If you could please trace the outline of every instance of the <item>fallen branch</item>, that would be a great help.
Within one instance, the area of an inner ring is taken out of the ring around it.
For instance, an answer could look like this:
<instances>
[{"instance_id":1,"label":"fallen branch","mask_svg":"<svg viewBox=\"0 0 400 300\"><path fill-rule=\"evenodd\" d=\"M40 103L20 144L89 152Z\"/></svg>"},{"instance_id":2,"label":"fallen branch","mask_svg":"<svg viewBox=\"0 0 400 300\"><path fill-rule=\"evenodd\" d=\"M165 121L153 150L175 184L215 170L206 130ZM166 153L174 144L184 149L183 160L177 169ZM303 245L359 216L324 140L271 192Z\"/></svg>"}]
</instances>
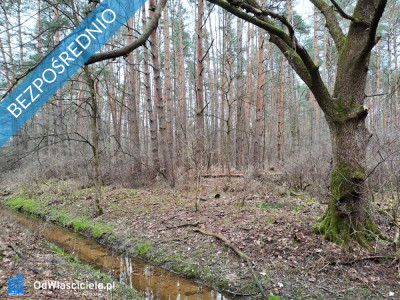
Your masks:
<instances>
[{"instance_id":1,"label":"fallen branch","mask_svg":"<svg viewBox=\"0 0 400 300\"><path fill-rule=\"evenodd\" d=\"M337 261L330 262L331 265L341 264L344 265L351 265L357 262L363 261L366 260L371 260L388 259L396 259L396 257L384 256L367 256L369 257L364 257L353 259L355 260L347 261L341 261L337 262Z\"/></svg>"},{"instance_id":2,"label":"fallen branch","mask_svg":"<svg viewBox=\"0 0 400 300\"><path fill-rule=\"evenodd\" d=\"M260 292L253 293L251 294L239 293L228 290L222 290L222 292L225 292L231 294L235 296L244 297L252 296L256 296L260 294Z\"/></svg>"},{"instance_id":3,"label":"fallen branch","mask_svg":"<svg viewBox=\"0 0 400 300\"><path fill-rule=\"evenodd\" d=\"M177 217L177 215L175 215L171 217L161 221L161 223L164 223L173 219Z\"/></svg>"},{"instance_id":4,"label":"fallen branch","mask_svg":"<svg viewBox=\"0 0 400 300\"><path fill-rule=\"evenodd\" d=\"M166 227L166 229L172 229L186 227L190 226L195 227L203 223L197 222L195 223L190 223L178 224L180 225Z\"/></svg>"},{"instance_id":5,"label":"fallen branch","mask_svg":"<svg viewBox=\"0 0 400 300\"><path fill-rule=\"evenodd\" d=\"M212 233L200 228L196 228L192 231L197 232L199 232L208 236L212 236L222 241L230 248L241 258L243 258L246 262L252 274L254 280L261 294L267 299L267 295L253 268L252 266L252 262L251 258L241 251L226 239L224 236L217 234Z\"/></svg>"},{"instance_id":6,"label":"fallen branch","mask_svg":"<svg viewBox=\"0 0 400 300\"><path fill-rule=\"evenodd\" d=\"M353 289L354 288L350 288L338 291L334 291L330 290L327 288L323 286L320 287L320 288L326 291L335 295L337 296L335 297L339 297L343 295L341 294L349 291L352 291Z\"/></svg>"},{"instance_id":7,"label":"fallen branch","mask_svg":"<svg viewBox=\"0 0 400 300\"><path fill-rule=\"evenodd\" d=\"M201 175L201 177L206 178L214 178L231 177L235 177L240 178L244 176L243 174L239 173L233 173L229 174L205 174Z\"/></svg>"}]
</instances>

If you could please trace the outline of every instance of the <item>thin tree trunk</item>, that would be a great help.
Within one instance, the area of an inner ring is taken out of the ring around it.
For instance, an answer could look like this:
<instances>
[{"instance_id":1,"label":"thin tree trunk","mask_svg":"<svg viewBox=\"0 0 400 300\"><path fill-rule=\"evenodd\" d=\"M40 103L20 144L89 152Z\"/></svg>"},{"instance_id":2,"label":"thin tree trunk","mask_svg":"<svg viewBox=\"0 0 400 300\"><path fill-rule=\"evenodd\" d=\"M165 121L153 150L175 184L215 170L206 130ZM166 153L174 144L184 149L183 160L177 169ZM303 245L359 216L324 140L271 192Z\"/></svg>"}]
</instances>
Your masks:
<instances>
[{"instance_id":1,"label":"thin tree trunk","mask_svg":"<svg viewBox=\"0 0 400 300\"><path fill-rule=\"evenodd\" d=\"M158 172L160 171L160 166L158 146L158 138L157 121L154 115L152 99L151 90L150 72L149 68L148 55L148 51L146 47L143 47L143 62L144 78L145 92L145 96L147 103L150 131L151 147L152 157L154 169ZM143 27L147 26L146 25L146 10L143 5L142 14L142 19Z\"/></svg>"},{"instance_id":2,"label":"thin tree trunk","mask_svg":"<svg viewBox=\"0 0 400 300\"><path fill-rule=\"evenodd\" d=\"M22 33L21 14L21 0L18 0L17 6L18 5L17 11L18 27L18 33L20 58L19 69L19 73L21 74L23 73L24 59L24 49Z\"/></svg>"},{"instance_id":3,"label":"thin tree trunk","mask_svg":"<svg viewBox=\"0 0 400 300\"><path fill-rule=\"evenodd\" d=\"M159 125L159 129L160 137L159 135L160 146L166 173L166 177L171 187L175 185L174 175L172 171L172 163L169 156L167 146L168 148L168 136L167 127L164 104L163 94L162 89L160 69L160 64L158 51L159 47L158 42L157 32L155 29L151 34L150 38L151 54L153 70L154 78L154 91L155 89L154 97L157 108L158 119ZM150 7L155 7L155 0L150 0L149 3ZM152 18L154 14L154 10L150 10L150 18Z\"/></svg>"},{"instance_id":4,"label":"thin tree trunk","mask_svg":"<svg viewBox=\"0 0 400 300\"><path fill-rule=\"evenodd\" d=\"M141 158L141 146L139 132L139 122L140 124L138 109L137 111L139 99L137 95L138 86L137 83L139 74L134 69L134 53L130 53L126 59L128 71L127 75L129 79L128 98L128 117L129 139L132 146L131 151L134 158L133 170L132 171L136 173L141 173L142 169ZM133 40L134 17L133 16L129 22L128 20L127 44L131 44Z\"/></svg>"},{"instance_id":5,"label":"thin tree trunk","mask_svg":"<svg viewBox=\"0 0 400 300\"><path fill-rule=\"evenodd\" d=\"M237 46L236 57L238 58L237 65L237 82L236 91L237 95L236 100L236 158L236 169L241 170L243 166L243 120L244 122L243 113L243 75L242 77L243 72L242 35L243 26L242 24L242 20L238 18L237 21Z\"/></svg>"},{"instance_id":6,"label":"thin tree trunk","mask_svg":"<svg viewBox=\"0 0 400 300\"><path fill-rule=\"evenodd\" d=\"M223 35L222 40L222 55L220 72L221 80L221 95L220 124L220 159L222 167L222 172L226 171L225 170L225 146L226 148L225 139L225 104L226 98L225 100L226 78L226 55L227 57L226 48L226 35ZM222 16L222 25L225 31L227 20L227 12L223 11Z\"/></svg>"},{"instance_id":7,"label":"thin tree trunk","mask_svg":"<svg viewBox=\"0 0 400 300\"><path fill-rule=\"evenodd\" d=\"M204 148L204 97L203 92L204 88L203 71L204 73L203 58L203 30L204 8L204 0L198 0L196 27L196 151L195 149L196 164L200 167L203 162Z\"/></svg>"},{"instance_id":8,"label":"thin tree trunk","mask_svg":"<svg viewBox=\"0 0 400 300\"><path fill-rule=\"evenodd\" d=\"M395 124L400 127L400 119L398 110L399 108L399 81L398 68L397 47L397 39L396 34L397 36L397 31L396 24L393 28L393 42L394 48L393 46L394 52L394 74L395 82L394 80L395 88L394 92L395 98L395 109L394 116Z\"/></svg>"},{"instance_id":9,"label":"thin tree trunk","mask_svg":"<svg viewBox=\"0 0 400 300\"><path fill-rule=\"evenodd\" d=\"M6 79L7 89L10 89L11 87L11 81L10 77L9 70L7 63L6 55L3 44L1 37L0 35L0 50L2 54L3 63L3 67L5 71L5 75Z\"/></svg>"},{"instance_id":10,"label":"thin tree trunk","mask_svg":"<svg viewBox=\"0 0 400 300\"><path fill-rule=\"evenodd\" d=\"M63 95L64 89L62 86L57 92L55 96L56 102L57 115L56 122L56 133L57 137L61 142L58 149L60 149L62 154L63 153L64 153L65 148L63 142L63 136L64 132L63 127L64 112L63 101L64 96ZM60 14L58 4L58 0L55 0L54 4L55 14L55 22L58 22ZM60 31L58 28L55 32L55 42L57 46L61 41L60 35Z\"/></svg>"},{"instance_id":11,"label":"thin tree trunk","mask_svg":"<svg viewBox=\"0 0 400 300\"><path fill-rule=\"evenodd\" d=\"M257 82L256 110L255 134L254 141L254 164L257 172L262 166L261 157L261 147L263 131L262 112L262 105L264 90L264 74L263 70L264 52L264 31L261 29L259 29L258 34L258 59Z\"/></svg>"},{"instance_id":12,"label":"thin tree trunk","mask_svg":"<svg viewBox=\"0 0 400 300\"><path fill-rule=\"evenodd\" d=\"M247 168L249 165L251 160L250 156L251 150L251 146L250 139L248 135L250 128L251 111L251 107L253 102L253 93L254 85L253 87L252 64L252 60L254 52L253 37L254 33L250 23L248 26L248 32L247 43L250 47L246 47L246 56L247 60L246 73L246 96L244 100L244 110L243 121L244 119L243 129L247 137L246 140L246 150L244 154L245 160L244 162Z\"/></svg>"},{"instance_id":13,"label":"thin tree trunk","mask_svg":"<svg viewBox=\"0 0 400 300\"><path fill-rule=\"evenodd\" d=\"M376 95L380 94L381 90L381 50L382 46L381 40L379 40L378 45L376 61L376 86L375 93ZM374 100L375 100L375 104L373 105L375 114L375 122L374 122L377 127L376 129L380 128L380 126L379 126L381 122L380 113L379 113L381 109L380 100L380 96L376 96Z\"/></svg>"},{"instance_id":14,"label":"thin tree trunk","mask_svg":"<svg viewBox=\"0 0 400 300\"><path fill-rule=\"evenodd\" d=\"M41 0L37 0L37 25L36 29L37 35L37 47L38 53L42 53L42 45L41 28Z\"/></svg>"},{"instance_id":15,"label":"thin tree trunk","mask_svg":"<svg viewBox=\"0 0 400 300\"><path fill-rule=\"evenodd\" d=\"M277 159L278 163L281 163L282 159L282 127L284 119L284 113L285 91L285 77L286 63L286 59L287 58L283 57L281 68L280 92L279 104L278 109L278 128L277 133L278 131L277 155Z\"/></svg>"},{"instance_id":16,"label":"thin tree trunk","mask_svg":"<svg viewBox=\"0 0 400 300\"><path fill-rule=\"evenodd\" d=\"M314 137L316 142L319 144L320 140L320 135L321 131L320 126L320 109L315 100L315 96L312 96L313 106L312 104L313 109L315 112L315 121L311 122L313 127L311 130L314 132ZM314 61L317 66L318 64L318 11L316 7L314 5L314 22L313 31L314 29L313 38L313 49Z\"/></svg>"},{"instance_id":17,"label":"thin tree trunk","mask_svg":"<svg viewBox=\"0 0 400 300\"><path fill-rule=\"evenodd\" d=\"M114 80L115 82L114 72L114 68L113 61L109 61L108 64L110 75L110 80L106 80L105 83L107 88L108 100L112 121L112 136L111 140L112 150L112 155L113 159L115 159L121 147L120 128L118 120L117 103L117 98L116 94Z\"/></svg>"},{"instance_id":18,"label":"thin tree trunk","mask_svg":"<svg viewBox=\"0 0 400 300\"><path fill-rule=\"evenodd\" d=\"M218 146L218 124L219 108L218 85L218 72L216 60L217 60L215 53L215 43L211 47L212 63L213 70L211 73L211 65L209 68L210 85L212 88L212 101L213 105L212 114L212 122L213 128L212 126L213 133L211 146L212 144L213 156L214 158L211 163L215 163L215 159ZM213 38L213 32L212 21L210 18L209 21L210 34Z\"/></svg>"},{"instance_id":19,"label":"thin tree trunk","mask_svg":"<svg viewBox=\"0 0 400 300\"><path fill-rule=\"evenodd\" d=\"M96 216L100 216L104 213L101 205L102 197L102 193L101 189L102 187L102 183L100 169L100 163L99 138L99 134L97 118L98 112L98 106L96 96L95 83L91 74L88 66L84 66L84 70L89 87L89 92L92 111L91 112L91 127L92 139L91 146L93 154L93 159L95 174L95 178L94 178L96 194L95 201L96 212Z\"/></svg>"},{"instance_id":20,"label":"thin tree trunk","mask_svg":"<svg viewBox=\"0 0 400 300\"><path fill-rule=\"evenodd\" d=\"M179 76L178 74L179 86L179 106L178 104L179 110L178 112L179 116L179 130L176 132L181 132L181 142L180 153L184 152L184 161L186 161L187 153L185 152L187 137L187 124L186 126L187 118L186 88L185 63L184 59L183 36L182 19L181 4L180 0L178 2L178 26L179 44L178 65L178 69Z\"/></svg>"},{"instance_id":21,"label":"thin tree trunk","mask_svg":"<svg viewBox=\"0 0 400 300\"><path fill-rule=\"evenodd\" d=\"M16 75L14 59L13 52L14 47L12 45L11 40L10 25L8 17L6 12L3 7L3 11L5 20L6 34L8 50L8 54L10 62L9 67L10 65L9 69L11 72L11 77L12 83L15 83L16 79ZM2 5L1 2L0 5Z\"/></svg>"},{"instance_id":22,"label":"thin tree trunk","mask_svg":"<svg viewBox=\"0 0 400 300\"><path fill-rule=\"evenodd\" d=\"M175 176L174 172L175 158L173 154L174 145L173 126L173 114L172 91L171 71L170 54L169 22L168 9L167 4L164 9L164 56L164 63L165 87L164 91L167 108L167 116L166 120L167 124L167 150L166 148L168 158L170 166L170 170L169 170L172 182L175 182Z\"/></svg>"}]
</instances>

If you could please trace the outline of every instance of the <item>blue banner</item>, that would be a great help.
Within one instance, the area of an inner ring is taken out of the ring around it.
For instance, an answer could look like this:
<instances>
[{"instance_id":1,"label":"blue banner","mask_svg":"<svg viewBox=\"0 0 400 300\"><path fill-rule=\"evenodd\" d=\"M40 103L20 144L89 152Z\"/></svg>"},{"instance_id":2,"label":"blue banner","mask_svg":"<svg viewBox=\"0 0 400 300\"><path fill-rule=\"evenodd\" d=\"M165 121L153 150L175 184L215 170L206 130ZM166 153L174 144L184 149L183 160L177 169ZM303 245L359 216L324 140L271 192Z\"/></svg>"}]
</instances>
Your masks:
<instances>
[{"instance_id":1,"label":"blue banner","mask_svg":"<svg viewBox=\"0 0 400 300\"><path fill-rule=\"evenodd\" d=\"M103 0L77 27L73 32L69 35L20 83L0 104L0 147L43 106L46 101L58 91L61 87L79 68L83 66L86 61L102 47L107 41L147 0Z\"/></svg>"}]
</instances>

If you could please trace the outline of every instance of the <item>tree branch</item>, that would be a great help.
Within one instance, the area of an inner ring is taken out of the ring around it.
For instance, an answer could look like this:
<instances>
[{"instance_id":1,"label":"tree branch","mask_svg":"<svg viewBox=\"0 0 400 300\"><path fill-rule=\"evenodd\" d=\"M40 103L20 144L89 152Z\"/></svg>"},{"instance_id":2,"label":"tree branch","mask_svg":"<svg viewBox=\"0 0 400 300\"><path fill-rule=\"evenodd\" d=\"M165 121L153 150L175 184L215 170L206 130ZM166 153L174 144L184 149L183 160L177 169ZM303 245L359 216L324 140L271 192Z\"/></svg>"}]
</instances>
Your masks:
<instances>
[{"instance_id":1,"label":"tree branch","mask_svg":"<svg viewBox=\"0 0 400 300\"><path fill-rule=\"evenodd\" d=\"M369 27L369 34L367 42L359 57L358 62L359 64L363 64L365 60L369 55L371 51L376 44L379 40L379 37L377 40L376 35L377 29L381 18L384 12L385 8L387 4L387 0L380 0L377 5L375 9L375 12Z\"/></svg>"},{"instance_id":2,"label":"tree branch","mask_svg":"<svg viewBox=\"0 0 400 300\"><path fill-rule=\"evenodd\" d=\"M270 17L279 21L287 28L290 36L292 39L294 36L294 29L293 27L284 15L273 12L272 11L266 10L256 2L252 0L242 0L244 1L236 0L227 0L237 7L242 8L246 11L251 13L255 15L256 16L265 16Z\"/></svg>"},{"instance_id":3,"label":"tree branch","mask_svg":"<svg viewBox=\"0 0 400 300\"><path fill-rule=\"evenodd\" d=\"M196 228L192 231L197 232L199 232L205 235L215 237L215 238L220 240L225 243L226 247L227 246L234 251L236 255L245 260L252 274L254 280L261 294L266 298L263 299L267 299L267 295L264 288L257 275L252 265L253 263L250 257L241 251L234 245L227 240L224 236L207 231L201 228Z\"/></svg>"},{"instance_id":4,"label":"tree branch","mask_svg":"<svg viewBox=\"0 0 400 300\"><path fill-rule=\"evenodd\" d=\"M333 116L331 96L322 79L317 66L302 45L298 41L294 35L291 37L285 32L274 25L266 14L268 14L258 8L258 5L254 8L249 7L250 0L247 0L245 7L242 2L237 3L238 0L206 0L217 5L240 18L266 30L270 35L270 41L275 44L288 59L290 64L296 72L304 81L313 93L325 114ZM242 8L247 11L248 12L243 11Z\"/></svg>"},{"instance_id":5,"label":"tree branch","mask_svg":"<svg viewBox=\"0 0 400 300\"><path fill-rule=\"evenodd\" d=\"M334 41L336 46L339 51L343 45L345 36L339 24L335 14L333 10L325 1L321 0L310 0L310 2L314 4L317 9L324 15L326 21L326 25Z\"/></svg>"},{"instance_id":6,"label":"tree branch","mask_svg":"<svg viewBox=\"0 0 400 300\"><path fill-rule=\"evenodd\" d=\"M335 115L332 109L332 104L333 102L330 94L323 81L317 68L313 68L309 71L304 61L300 57L300 55L293 55L293 49L291 49L278 38L272 34L269 39L273 43L278 47L288 60L291 65L295 71L306 84L310 89L319 105L326 115L330 115L333 119ZM306 51L303 48L302 51Z\"/></svg>"},{"instance_id":7,"label":"tree branch","mask_svg":"<svg viewBox=\"0 0 400 300\"><path fill-rule=\"evenodd\" d=\"M339 5L335 0L330 0L337 10L340 15L344 18L355 22L357 21L356 19L346 13Z\"/></svg>"},{"instance_id":8,"label":"tree branch","mask_svg":"<svg viewBox=\"0 0 400 300\"><path fill-rule=\"evenodd\" d=\"M94 54L84 65L89 65L103 60L112 59L127 55L131 52L139 47L144 45L150 36L153 31L157 28L160 17L163 10L168 0L161 0L157 6L155 10L154 14L152 18L143 31L142 35L130 44L118 49L110 51Z\"/></svg>"}]
</instances>

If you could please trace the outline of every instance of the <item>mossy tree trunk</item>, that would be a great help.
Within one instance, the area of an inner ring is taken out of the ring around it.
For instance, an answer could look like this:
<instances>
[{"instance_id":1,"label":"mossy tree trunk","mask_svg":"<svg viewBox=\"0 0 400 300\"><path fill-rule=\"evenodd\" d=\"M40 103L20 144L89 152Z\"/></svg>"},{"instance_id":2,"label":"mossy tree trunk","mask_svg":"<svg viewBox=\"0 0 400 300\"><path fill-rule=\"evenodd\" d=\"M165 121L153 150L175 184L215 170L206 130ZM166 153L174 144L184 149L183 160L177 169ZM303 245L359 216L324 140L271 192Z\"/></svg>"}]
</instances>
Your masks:
<instances>
[{"instance_id":1,"label":"mossy tree trunk","mask_svg":"<svg viewBox=\"0 0 400 300\"><path fill-rule=\"evenodd\" d=\"M340 37L339 58L337 68L337 76L330 106L331 112L326 115L330 130L332 146L333 164L330 183L330 201L327 209L316 228L325 235L327 239L332 240L340 244L347 244L351 237L361 244L368 247L367 239L378 233L379 229L375 226L365 185L366 175L366 151L371 134L366 127L365 122L368 111L364 106L365 92L370 53L377 40L371 22L378 11L374 6L372 1L359 1L354 11L351 24L347 36ZM326 99L316 99L319 103L329 101Z\"/></svg>"},{"instance_id":2,"label":"mossy tree trunk","mask_svg":"<svg viewBox=\"0 0 400 300\"><path fill-rule=\"evenodd\" d=\"M318 10L324 15L327 28L335 43L339 56L336 68L337 74L333 93L329 92L321 76L319 68L309 54L296 38L295 30L285 16L276 12L265 9L255 1L249 0L238 1L232 0L208 0L241 18L267 31L270 37L270 41L276 45L285 56L294 70L310 89L320 107L323 111L329 126L332 144L333 166L331 173L330 202L324 215L320 220L316 227L326 238L341 244L346 244L353 238L363 245L369 247L367 242L368 238L379 232L374 223L365 187L366 173L366 151L371 135L366 128L365 121L368 111L364 106L366 80L371 51L379 40L376 36L376 32L388 0L358 0L351 15L347 14L336 2L332 2L334 9L323 0L310 0ZM349 22L339 22L338 17L351 21ZM350 24L344 31L341 24Z\"/></svg>"},{"instance_id":3,"label":"mossy tree trunk","mask_svg":"<svg viewBox=\"0 0 400 300\"><path fill-rule=\"evenodd\" d=\"M330 131L332 143L333 161L333 166L331 171L330 188L330 199L328 207L324 215L316 226L317 231L323 233L327 239L334 241L340 244L347 244L351 239L355 239L361 244L368 247L367 239L378 233L378 229L374 224L367 193L365 188L366 172L366 150L370 136L364 122L366 113L357 118L344 121L330 123Z\"/></svg>"}]
</instances>

